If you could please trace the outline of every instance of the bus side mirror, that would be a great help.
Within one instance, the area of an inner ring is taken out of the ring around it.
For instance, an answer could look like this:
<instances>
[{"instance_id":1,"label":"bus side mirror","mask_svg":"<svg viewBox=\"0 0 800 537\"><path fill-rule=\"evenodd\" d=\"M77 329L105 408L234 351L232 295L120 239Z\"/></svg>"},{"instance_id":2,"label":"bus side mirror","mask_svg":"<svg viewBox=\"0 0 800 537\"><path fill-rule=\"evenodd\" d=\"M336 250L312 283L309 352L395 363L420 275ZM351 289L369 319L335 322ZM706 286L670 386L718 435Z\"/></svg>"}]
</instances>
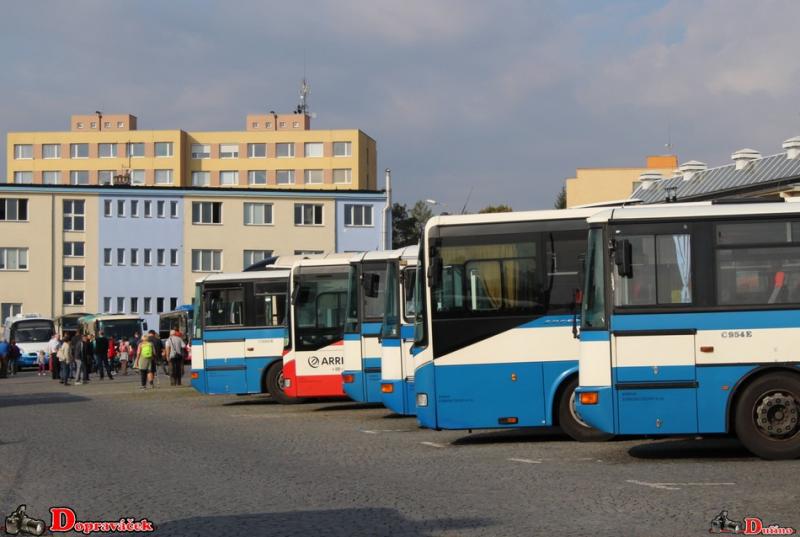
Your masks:
<instances>
[{"instance_id":1,"label":"bus side mirror","mask_svg":"<svg viewBox=\"0 0 800 537\"><path fill-rule=\"evenodd\" d=\"M380 275L376 273L362 273L361 283L364 293L367 297L374 298L378 297L379 291Z\"/></svg>"},{"instance_id":2,"label":"bus side mirror","mask_svg":"<svg viewBox=\"0 0 800 537\"><path fill-rule=\"evenodd\" d=\"M616 241L614 252L614 261L617 268L618 275L625 278L629 278L633 277L632 260L632 246L629 240L625 239L620 239Z\"/></svg>"},{"instance_id":3,"label":"bus side mirror","mask_svg":"<svg viewBox=\"0 0 800 537\"><path fill-rule=\"evenodd\" d=\"M430 265L428 268L427 277L429 287L438 287L442 279L443 263L441 257L432 257Z\"/></svg>"}]
</instances>

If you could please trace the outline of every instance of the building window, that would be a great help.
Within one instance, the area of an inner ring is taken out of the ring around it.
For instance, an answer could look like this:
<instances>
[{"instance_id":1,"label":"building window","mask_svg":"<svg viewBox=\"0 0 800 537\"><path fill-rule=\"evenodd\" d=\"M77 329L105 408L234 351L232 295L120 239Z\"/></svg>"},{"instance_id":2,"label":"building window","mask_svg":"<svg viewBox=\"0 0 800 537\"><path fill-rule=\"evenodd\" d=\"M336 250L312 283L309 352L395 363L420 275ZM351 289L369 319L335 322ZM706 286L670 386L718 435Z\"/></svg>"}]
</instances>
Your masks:
<instances>
[{"instance_id":1,"label":"building window","mask_svg":"<svg viewBox=\"0 0 800 537\"><path fill-rule=\"evenodd\" d=\"M155 157L173 157L173 142L155 142Z\"/></svg>"},{"instance_id":2,"label":"building window","mask_svg":"<svg viewBox=\"0 0 800 537\"><path fill-rule=\"evenodd\" d=\"M138 313L139 308L138 301L138 297L131 297L130 300L130 313Z\"/></svg>"},{"instance_id":3,"label":"building window","mask_svg":"<svg viewBox=\"0 0 800 537\"><path fill-rule=\"evenodd\" d=\"M130 265L133 266L138 266L139 264L139 250L133 247L130 251Z\"/></svg>"},{"instance_id":4,"label":"building window","mask_svg":"<svg viewBox=\"0 0 800 537\"><path fill-rule=\"evenodd\" d=\"M99 143L98 146L98 156L101 158L113 158L117 156L117 148L116 144L112 143Z\"/></svg>"},{"instance_id":5,"label":"building window","mask_svg":"<svg viewBox=\"0 0 800 537\"><path fill-rule=\"evenodd\" d=\"M112 124L110 124L112 123L107 121L103 123L103 127L107 129L110 129Z\"/></svg>"},{"instance_id":6,"label":"building window","mask_svg":"<svg viewBox=\"0 0 800 537\"><path fill-rule=\"evenodd\" d=\"M111 311L111 297L104 297L103 300L103 312L106 313L110 313Z\"/></svg>"},{"instance_id":7,"label":"building window","mask_svg":"<svg viewBox=\"0 0 800 537\"><path fill-rule=\"evenodd\" d=\"M148 248L143 250L143 255L144 259L143 262L145 266L151 266L152 264L152 249Z\"/></svg>"},{"instance_id":8,"label":"building window","mask_svg":"<svg viewBox=\"0 0 800 537\"><path fill-rule=\"evenodd\" d=\"M0 306L0 319L7 319L8 317L12 317L22 313L22 303L2 303Z\"/></svg>"},{"instance_id":9,"label":"building window","mask_svg":"<svg viewBox=\"0 0 800 537\"><path fill-rule=\"evenodd\" d=\"M286 124L287 125L285 121L280 121L279 124L279 128L286 128Z\"/></svg>"},{"instance_id":10,"label":"building window","mask_svg":"<svg viewBox=\"0 0 800 537\"><path fill-rule=\"evenodd\" d=\"M60 144L42 144L42 157L45 159L60 159L60 151L61 147Z\"/></svg>"},{"instance_id":11,"label":"building window","mask_svg":"<svg viewBox=\"0 0 800 537\"><path fill-rule=\"evenodd\" d=\"M372 205L352 204L344 204L344 218L345 226L352 227L373 227L373 218L372 220L373 210Z\"/></svg>"},{"instance_id":12,"label":"building window","mask_svg":"<svg viewBox=\"0 0 800 537\"><path fill-rule=\"evenodd\" d=\"M177 304L178 300L177 297L170 297L170 311L175 311L177 308Z\"/></svg>"},{"instance_id":13,"label":"building window","mask_svg":"<svg viewBox=\"0 0 800 537\"><path fill-rule=\"evenodd\" d=\"M259 127L259 123L257 122L251 122L251 128L256 129Z\"/></svg>"},{"instance_id":14,"label":"building window","mask_svg":"<svg viewBox=\"0 0 800 537\"><path fill-rule=\"evenodd\" d=\"M267 149L265 143L250 143L246 146L248 147L248 158L267 158Z\"/></svg>"},{"instance_id":15,"label":"building window","mask_svg":"<svg viewBox=\"0 0 800 537\"><path fill-rule=\"evenodd\" d=\"M221 258L222 254L220 250L192 250L192 272L221 272Z\"/></svg>"},{"instance_id":16,"label":"building window","mask_svg":"<svg viewBox=\"0 0 800 537\"><path fill-rule=\"evenodd\" d=\"M28 248L0 248L0 271L21 271L28 270Z\"/></svg>"},{"instance_id":17,"label":"building window","mask_svg":"<svg viewBox=\"0 0 800 537\"><path fill-rule=\"evenodd\" d=\"M159 314L164 312L164 298L162 297L157 297L156 302L157 306L156 307L156 313L160 313Z\"/></svg>"},{"instance_id":18,"label":"building window","mask_svg":"<svg viewBox=\"0 0 800 537\"><path fill-rule=\"evenodd\" d=\"M238 171L220 171L220 185L227 186L233 185L237 185L239 177L238 176Z\"/></svg>"},{"instance_id":19,"label":"building window","mask_svg":"<svg viewBox=\"0 0 800 537\"><path fill-rule=\"evenodd\" d=\"M104 248L104 265L108 266L112 265L112 249L110 248Z\"/></svg>"},{"instance_id":20,"label":"building window","mask_svg":"<svg viewBox=\"0 0 800 537\"><path fill-rule=\"evenodd\" d=\"M144 314L148 314L152 313L151 302L151 298L149 297L144 297Z\"/></svg>"},{"instance_id":21,"label":"building window","mask_svg":"<svg viewBox=\"0 0 800 537\"><path fill-rule=\"evenodd\" d=\"M222 202L192 202L192 224L222 224L222 219L221 211L222 209Z\"/></svg>"},{"instance_id":22,"label":"building window","mask_svg":"<svg viewBox=\"0 0 800 537\"><path fill-rule=\"evenodd\" d=\"M277 184L294 184L294 170L276 170L276 180Z\"/></svg>"},{"instance_id":23,"label":"building window","mask_svg":"<svg viewBox=\"0 0 800 537\"><path fill-rule=\"evenodd\" d=\"M104 200L104 217L112 217L113 215L113 204L112 200Z\"/></svg>"},{"instance_id":24,"label":"building window","mask_svg":"<svg viewBox=\"0 0 800 537\"><path fill-rule=\"evenodd\" d=\"M320 255L324 253L324 251L320 250L294 250L294 255Z\"/></svg>"},{"instance_id":25,"label":"building window","mask_svg":"<svg viewBox=\"0 0 800 537\"><path fill-rule=\"evenodd\" d=\"M176 201L170 201L170 217L173 218L178 218L178 202Z\"/></svg>"},{"instance_id":26,"label":"building window","mask_svg":"<svg viewBox=\"0 0 800 537\"><path fill-rule=\"evenodd\" d=\"M333 157L350 157L352 153L351 152L351 142L348 141L344 142L333 142Z\"/></svg>"},{"instance_id":27,"label":"building window","mask_svg":"<svg viewBox=\"0 0 800 537\"><path fill-rule=\"evenodd\" d=\"M61 171L43 171L42 176L43 184L52 185L56 185L60 183L61 179Z\"/></svg>"},{"instance_id":28,"label":"building window","mask_svg":"<svg viewBox=\"0 0 800 537\"><path fill-rule=\"evenodd\" d=\"M139 201L137 200L131 200L130 203L130 207L131 217L136 218L140 217L139 216Z\"/></svg>"},{"instance_id":29,"label":"building window","mask_svg":"<svg viewBox=\"0 0 800 537\"><path fill-rule=\"evenodd\" d=\"M165 264L165 249L158 249L156 250L157 256L157 265L162 266L166 265Z\"/></svg>"},{"instance_id":30,"label":"building window","mask_svg":"<svg viewBox=\"0 0 800 537\"><path fill-rule=\"evenodd\" d=\"M295 156L294 143L276 143L276 156L279 158L289 158Z\"/></svg>"},{"instance_id":31,"label":"building window","mask_svg":"<svg viewBox=\"0 0 800 537\"><path fill-rule=\"evenodd\" d=\"M158 201L157 202L157 214L158 218L164 218L166 217L165 208L165 201L161 200L160 200Z\"/></svg>"},{"instance_id":32,"label":"building window","mask_svg":"<svg viewBox=\"0 0 800 537\"><path fill-rule=\"evenodd\" d=\"M129 142L127 145L127 156L135 158L144 157L145 153L144 142Z\"/></svg>"},{"instance_id":33,"label":"building window","mask_svg":"<svg viewBox=\"0 0 800 537\"><path fill-rule=\"evenodd\" d=\"M172 184L172 171L174 170L168 169L155 169L155 184L161 185L165 185Z\"/></svg>"},{"instance_id":34,"label":"building window","mask_svg":"<svg viewBox=\"0 0 800 537\"><path fill-rule=\"evenodd\" d=\"M170 249L170 265L173 266L178 266L179 263L178 258L178 249Z\"/></svg>"},{"instance_id":35,"label":"building window","mask_svg":"<svg viewBox=\"0 0 800 537\"><path fill-rule=\"evenodd\" d=\"M114 171L110 170L99 170L98 173L98 181L100 185L110 185L113 183L113 179Z\"/></svg>"},{"instance_id":36,"label":"building window","mask_svg":"<svg viewBox=\"0 0 800 537\"><path fill-rule=\"evenodd\" d=\"M244 225L269 225L273 223L273 219L272 204L268 203L244 203Z\"/></svg>"},{"instance_id":37,"label":"building window","mask_svg":"<svg viewBox=\"0 0 800 537\"><path fill-rule=\"evenodd\" d=\"M267 174L266 170L252 170L248 172L248 183L252 185L267 184Z\"/></svg>"},{"instance_id":38,"label":"building window","mask_svg":"<svg viewBox=\"0 0 800 537\"><path fill-rule=\"evenodd\" d=\"M97 122L90 122L90 128L92 129L96 129L97 127Z\"/></svg>"},{"instance_id":39,"label":"building window","mask_svg":"<svg viewBox=\"0 0 800 537\"><path fill-rule=\"evenodd\" d=\"M117 124L117 128L124 128L124 122L120 121L118 121Z\"/></svg>"},{"instance_id":40,"label":"building window","mask_svg":"<svg viewBox=\"0 0 800 537\"><path fill-rule=\"evenodd\" d=\"M15 171L14 174L14 184L33 184L33 171Z\"/></svg>"},{"instance_id":41,"label":"building window","mask_svg":"<svg viewBox=\"0 0 800 537\"><path fill-rule=\"evenodd\" d=\"M33 144L14 144L14 159L33 159Z\"/></svg>"},{"instance_id":42,"label":"building window","mask_svg":"<svg viewBox=\"0 0 800 537\"><path fill-rule=\"evenodd\" d=\"M28 217L28 199L6 198L4 199L0 199L0 221L27 221Z\"/></svg>"},{"instance_id":43,"label":"building window","mask_svg":"<svg viewBox=\"0 0 800 537\"><path fill-rule=\"evenodd\" d=\"M132 185L145 185L145 170L131 170L130 175Z\"/></svg>"},{"instance_id":44,"label":"building window","mask_svg":"<svg viewBox=\"0 0 800 537\"><path fill-rule=\"evenodd\" d=\"M63 277L64 281L84 281L84 266L63 266Z\"/></svg>"},{"instance_id":45,"label":"building window","mask_svg":"<svg viewBox=\"0 0 800 537\"><path fill-rule=\"evenodd\" d=\"M82 122L76 122L76 128L79 129L83 129L84 127L84 123Z\"/></svg>"},{"instance_id":46,"label":"building window","mask_svg":"<svg viewBox=\"0 0 800 537\"><path fill-rule=\"evenodd\" d=\"M210 172L204 171L192 171L192 186L203 187L210 186Z\"/></svg>"},{"instance_id":47,"label":"building window","mask_svg":"<svg viewBox=\"0 0 800 537\"><path fill-rule=\"evenodd\" d=\"M80 306L84 305L84 291L63 291L63 306Z\"/></svg>"},{"instance_id":48,"label":"building window","mask_svg":"<svg viewBox=\"0 0 800 537\"><path fill-rule=\"evenodd\" d=\"M119 313L124 313L124 305L125 301L124 297L117 297L116 304L116 312Z\"/></svg>"},{"instance_id":49,"label":"building window","mask_svg":"<svg viewBox=\"0 0 800 537\"><path fill-rule=\"evenodd\" d=\"M85 222L84 210L85 210L85 200L63 200L63 225L64 231L83 231Z\"/></svg>"},{"instance_id":50,"label":"building window","mask_svg":"<svg viewBox=\"0 0 800 537\"><path fill-rule=\"evenodd\" d=\"M70 183L73 185L89 185L89 172L84 170L78 171L79 170L70 171Z\"/></svg>"},{"instance_id":51,"label":"building window","mask_svg":"<svg viewBox=\"0 0 800 537\"><path fill-rule=\"evenodd\" d=\"M315 204L294 204L295 220L295 225L298 226L322 225L323 221L323 205Z\"/></svg>"},{"instance_id":52,"label":"building window","mask_svg":"<svg viewBox=\"0 0 800 537\"><path fill-rule=\"evenodd\" d=\"M126 265L125 264L125 249L123 248L117 248L117 265L122 266Z\"/></svg>"},{"instance_id":53,"label":"building window","mask_svg":"<svg viewBox=\"0 0 800 537\"><path fill-rule=\"evenodd\" d=\"M238 158L239 154L239 144L220 144L219 150L221 159L227 159Z\"/></svg>"},{"instance_id":54,"label":"building window","mask_svg":"<svg viewBox=\"0 0 800 537\"><path fill-rule=\"evenodd\" d=\"M117 217L125 217L126 215L125 204L125 200L117 200Z\"/></svg>"},{"instance_id":55,"label":"building window","mask_svg":"<svg viewBox=\"0 0 800 537\"><path fill-rule=\"evenodd\" d=\"M272 256L272 250L244 250L243 255L244 259L243 266L244 269L254 264Z\"/></svg>"},{"instance_id":56,"label":"building window","mask_svg":"<svg viewBox=\"0 0 800 537\"><path fill-rule=\"evenodd\" d=\"M307 184L323 184L323 170L319 169L312 169L310 170L305 170L304 175L306 185Z\"/></svg>"},{"instance_id":57,"label":"building window","mask_svg":"<svg viewBox=\"0 0 800 537\"><path fill-rule=\"evenodd\" d=\"M323 157L323 143L319 142L308 142L304 144L304 157Z\"/></svg>"},{"instance_id":58,"label":"building window","mask_svg":"<svg viewBox=\"0 0 800 537\"><path fill-rule=\"evenodd\" d=\"M346 184L351 183L351 171L353 170L349 169L334 169L332 173L333 177L333 182L336 184Z\"/></svg>"},{"instance_id":59,"label":"building window","mask_svg":"<svg viewBox=\"0 0 800 537\"><path fill-rule=\"evenodd\" d=\"M84 257L85 247L84 242L80 241L65 241L63 244L63 255L66 257Z\"/></svg>"},{"instance_id":60,"label":"building window","mask_svg":"<svg viewBox=\"0 0 800 537\"><path fill-rule=\"evenodd\" d=\"M70 157L73 159L77 159L88 158L89 154L89 143L74 143L70 145Z\"/></svg>"},{"instance_id":61,"label":"building window","mask_svg":"<svg viewBox=\"0 0 800 537\"><path fill-rule=\"evenodd\" d=\"M147 218L151 218L152 216L152 203L150 200L146 200L142 203L144 203L144 217Z\"/></svg>"},{"instance_id":62,"label":"building window","mask_svg":"<svg viewBox=\"0 0 800 537\"><path fill-rule=\"evenodd\" d=\"M272 127L272 123L270 122L266 122L265 124L265 128L267 129L271 129Z\"/></svg>"},{"instance_id":63,"label":"building window","mask_svg":"<svg viewBox=\"0 0 800 537\"><path fill-rule=\"evenodd\" d=\"M191 159L206 159L210 158L210 144L192 144L191 149Z\"/></svg>"}]
</instances>

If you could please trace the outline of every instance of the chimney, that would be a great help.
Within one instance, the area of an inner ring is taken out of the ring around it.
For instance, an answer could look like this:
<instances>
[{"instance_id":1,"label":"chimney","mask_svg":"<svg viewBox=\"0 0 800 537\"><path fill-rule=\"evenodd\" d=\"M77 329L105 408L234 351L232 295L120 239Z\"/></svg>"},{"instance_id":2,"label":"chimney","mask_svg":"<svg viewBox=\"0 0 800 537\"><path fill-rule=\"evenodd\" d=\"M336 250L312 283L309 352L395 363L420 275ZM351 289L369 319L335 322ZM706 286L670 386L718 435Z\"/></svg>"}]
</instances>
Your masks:
<instances>
[{"instance_id":1,"label":"chimney","mask_svg":"<svg viewBox=\"0 0 800 537\"><path fill-rule=\"evenodd\" d=\"M786 151L787 159L797 159L800 155L800 135L786 140L783 142L782 146Z\"/></svg>"},{"instance_id":2,"label":"chimney","mask_svg":"<svg viewBox=\"0 0 800 537\"><path fill-rule=\"evenodd\" d=\"M642 189L645 190L649 189L655 182L662 179L662 175L657 172L643 172L639 177L639 181Z\"/></svg>"},{"instance_id":3,"label":"chimney","mask_svg":"<svg viewBox=\"0 0 800 537\"><path fill-rule=\"evenodd\" d=\"M735 164L735 169L740 170L744 168L747 164L753 161L761 158L761 154L757 151L749 148L747 148L736 151L731 157Z\"/></svg>"},{"instance_id":4,"label":"chimney","mask_svg":"<svg viewBox=\"0 0 800 537\"><path fill-rule=\"evenodd\" d=\"M682 164L678 167L678 171L680 175L682 175L684 181L689 181L693 179L697 172L703 171L707 169L707 165L699 161L692 160Z\"/></svg>"}]
</instances>

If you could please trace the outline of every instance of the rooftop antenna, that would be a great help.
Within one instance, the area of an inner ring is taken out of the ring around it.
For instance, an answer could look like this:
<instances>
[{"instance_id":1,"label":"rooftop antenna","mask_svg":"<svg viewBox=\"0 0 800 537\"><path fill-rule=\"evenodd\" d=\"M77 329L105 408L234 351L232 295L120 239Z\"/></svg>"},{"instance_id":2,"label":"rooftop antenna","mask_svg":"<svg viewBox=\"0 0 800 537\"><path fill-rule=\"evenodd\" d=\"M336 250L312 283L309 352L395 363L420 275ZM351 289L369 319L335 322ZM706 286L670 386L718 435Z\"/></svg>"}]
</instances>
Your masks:
<instances>
[{"instance_id":1,"label":"rooftop antenna","mask_svg":"<svg viewBox=\"0 0 800 537\"><path fill-rule=\"evenodd\" d=\"M672 154L673 146L672 142L671 141L671 124L668 123L667 128L667 142L665 145L668 154Z\"/></svg>"},{"instance_id":2,"label":"rooftop antenna","mask_svg":"<svg viewBox=\"0 0 800 537\"><path fill-rule=\"evenodd\" d=\"M469 202L474 189L474 186L472 186L469 192L464 205L463 206L460 214L466 214L467 209L468 205Z\"/></svg>"}]
</instances>

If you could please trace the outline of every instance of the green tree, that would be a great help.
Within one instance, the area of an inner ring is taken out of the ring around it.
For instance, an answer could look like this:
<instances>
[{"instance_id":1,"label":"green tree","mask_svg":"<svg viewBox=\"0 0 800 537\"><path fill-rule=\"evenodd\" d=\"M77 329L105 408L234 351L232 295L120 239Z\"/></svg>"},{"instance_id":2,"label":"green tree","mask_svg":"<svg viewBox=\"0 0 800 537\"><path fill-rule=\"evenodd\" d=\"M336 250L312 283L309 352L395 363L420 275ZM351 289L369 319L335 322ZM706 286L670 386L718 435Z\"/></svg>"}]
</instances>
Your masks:
<instances>
[{"instance_id":1,"label":"green tree","mask_svg":"<svg viewBox=\"0 0 800 537\"><path fill-rule=\"evenodd\" d=\"M563 186L556 198L554 205L554 209L566 209L567 205L566 186Z\"/></svg>"},{"instance_id":2,"label":"green tree","mask_svg":"<svg viewBox=\"0 0 800 537\"><path fill-rule=\"evenodd\" d=\"M491 205L483 208L479 210L479 214L494 213L509 212L513 212L512 207L504 204L498 205Z\"/></svg>"},{"instance_id":3,"label":"green tree","mask_svg":"<svg viewBox=\"0 0 800 537\"><path fill-rule=\"evenodd\" d=\"M406 246L412 245L417 243L419 238L415 220L408 214L408 210L405 204L394 203L392 207L392 224L393 228L392 239L392 244L393 248L400 248Z\"/></svg>"},{"instance_id":4,"label":"green tree","mask_svg":"<svg viewBox=\"0 0 800 537\"><path fill-rule=\"evenodd\" d=\"M409 216L415 220L419 228L423 228L429 219L433 216L433 212L428 203L421 200L416 202L409 212Z\"/></svg>"}]
</instances>

